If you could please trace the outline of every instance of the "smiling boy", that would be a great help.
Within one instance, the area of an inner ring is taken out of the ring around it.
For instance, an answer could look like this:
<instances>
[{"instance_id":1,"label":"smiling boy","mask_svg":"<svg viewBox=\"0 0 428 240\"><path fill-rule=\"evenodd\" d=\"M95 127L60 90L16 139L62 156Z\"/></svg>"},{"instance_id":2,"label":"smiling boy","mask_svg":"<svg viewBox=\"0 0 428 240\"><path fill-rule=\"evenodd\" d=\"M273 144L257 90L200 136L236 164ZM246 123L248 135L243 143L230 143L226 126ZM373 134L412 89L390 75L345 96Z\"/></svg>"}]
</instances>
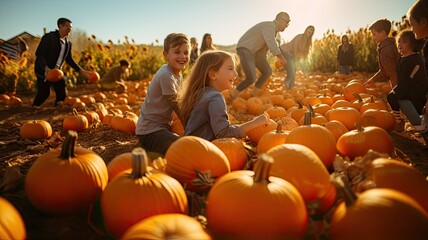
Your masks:
<instances>
[{"instance_id":1,"label":"smiling boy","mask_svg":"<svg viewBox=\"0 0 428 240\"><path fill-rule=\"evenodd\" d=\"M150 82L145 100L141 107L136 129L136 134L139 139L139 145L149 151L159 153L164 155L169 147L179 136L171 131L171 124L173 111L180 117L180 113L177 102L177 93L181 85L182 79L182 75L181 71L188 65L190 57L190 40L185 34L179 33L171 33L164 39L164 49L163 54L167 62L159 69Z\"/></svg>"}]
</instances>

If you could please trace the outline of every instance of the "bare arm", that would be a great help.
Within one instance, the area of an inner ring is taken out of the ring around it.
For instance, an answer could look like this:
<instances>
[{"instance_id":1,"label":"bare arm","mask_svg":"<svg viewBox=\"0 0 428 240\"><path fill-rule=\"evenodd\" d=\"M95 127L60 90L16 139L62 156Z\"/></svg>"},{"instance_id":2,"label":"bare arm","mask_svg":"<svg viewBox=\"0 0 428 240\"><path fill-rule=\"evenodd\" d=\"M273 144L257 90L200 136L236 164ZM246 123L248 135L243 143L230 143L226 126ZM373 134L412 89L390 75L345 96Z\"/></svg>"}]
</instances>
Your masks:
<instances>
[{"instance_id":1,"label":"bare arm","mask_svg":"<svg viewBox=\"0 0 428 240\"><path fill-rule=\"evenodd\" d=\"M263 114L261 114L253 119L240 125L240 130L241 136L245 137L248 131L254 128L268 124L269 118L267 115Z\"/></svg>"}]
</instances>

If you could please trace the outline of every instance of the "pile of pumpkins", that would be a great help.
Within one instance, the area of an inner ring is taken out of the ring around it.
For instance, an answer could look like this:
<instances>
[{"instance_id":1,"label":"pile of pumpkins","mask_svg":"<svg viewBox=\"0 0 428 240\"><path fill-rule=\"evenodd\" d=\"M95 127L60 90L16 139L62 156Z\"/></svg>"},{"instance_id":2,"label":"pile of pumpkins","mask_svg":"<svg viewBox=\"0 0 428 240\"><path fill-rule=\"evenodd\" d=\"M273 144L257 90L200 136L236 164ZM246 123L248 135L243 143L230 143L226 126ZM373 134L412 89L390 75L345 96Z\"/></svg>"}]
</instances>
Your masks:
<instances>
[{"instance_id":1,"label":"pile of pumpkins","mask_svg":"<svg viewBox=\"0 0 428 240\"><path fill-rule=\"evenodd\" d=\"M381 92L387 92L387 87L378 85L380 90L370 90L365 88L361 81L348 81L340 89L341 93L335 99L332 89L345 80L338 79L324 80L332 86L320 89L320 76L300 81L295 90L282 89L276 81L271 81L270 90L257 97L252 97L244 92L229 105L242 114L268 114L270 124L248 131L248 140L256 145L251 149L255 154L249 160L248 145L243 140L232 138L217 139L211 142L195 136L183 136L171 145L164 158L150 159L142 148L136 148L132 152L119 155L106 164L95 152L75 146L77 133L70 129L61 149L53 149L42 155L34 163L27 174L25 189L29 200L37 209L48 214L68 214L87 208L96 201L100 201L105 228L112 237L120 239L161 239L173 236L183 239L300 239L310 236L311 217L326 217L330 226L326 235L332 239L418 239L428 235L428 182L420 172L411 166L388 156L394 156L394 145L388 132L395 128L386 105L377 100ZM358 191L351 187L349 176L341 172L335 172L333 167L340 155L352 164L373 150L386 155L365 162L361 176L363 188ZM207 221L205 226L189 213L189 192L205 197L204 215ZM374 108L373 105L386 107Z\"/></svg>"},{"instance_id":2,"label":"pile of pumpkins","mask_svg":"<svg viewBox=\"0 0 428 240\"><path fill-rule=\"evenodd\" d=\"M134 92L118 94L114 92L107 92L106 94L102 92L96 92L95 94L89 95L84 95L77 97L68 96L62 104L71 109L70 114L63 119L62 127L64 132L71 130L78 132L82 132L92 127L96 127L100 123L106 124L115 130L125 133L131 134L135 134L136 127L139 114L139 108L141 105L142 99ZM20 129L20 134L22 138L32 140L40 140L50 137L52 133L52 127L49 122L42 120L30 120L23 123ZM145 85L141 85L139 95L146 87ZM131 106L139 107L134 111Z\"/></svg>"}]
</instances>

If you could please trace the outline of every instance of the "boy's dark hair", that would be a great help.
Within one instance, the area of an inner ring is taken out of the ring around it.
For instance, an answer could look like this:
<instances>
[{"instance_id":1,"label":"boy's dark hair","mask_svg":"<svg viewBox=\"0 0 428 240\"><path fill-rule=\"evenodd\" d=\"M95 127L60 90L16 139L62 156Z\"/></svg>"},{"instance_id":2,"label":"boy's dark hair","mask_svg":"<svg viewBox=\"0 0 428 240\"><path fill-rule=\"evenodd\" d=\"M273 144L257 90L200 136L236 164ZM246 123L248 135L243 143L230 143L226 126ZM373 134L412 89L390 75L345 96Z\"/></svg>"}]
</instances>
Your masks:
<instances>
[{"instance_id":1,"label":"boy's dark hair","mask_svg":"<svg viewBox=\"0 0 428 240\"><path fill-rule=\"evenodd\" d=\"M385 31L386 35L388 36L391 30L391 27L392 25L390 21L386 19L380 19L371 24L371 27L370 25L369 30L374 30L378 32Z\"/></svg>"},{"instance_id":2,"label":"boy's dark hair","mask_svg":"<svg viewBox=\"0 0 428 240\"><path fill-rule=\"evenodd\" d=\"M72 21L66 18L59 18L57 21L57 25L59 28L61 24L62 25L68 22L71 23L72 23Z\"/></svg>"},{"instance_id":3,"label":"boy's dark hair","mask_svg":"<svg viewBox=\"0 0 428 240\"><path fill-rule=\"evenodd\" d=\"M417 40L413 31L409 30L405 30L401 32L400 32L398 36L398 39L401 39L409 42L410 46L414 52L420 52L422 49L424 42L423 40Z\"/></svg>"},{"instance_id":4,"label":"boy's dark hair","mask_svg":"<svg viewBox=\"0 0 428 240\"><path fill-rule=\"evenodd\" d=\"M122 66L129 66L130 65L129 61L123 59L119 61L121 67Z\"/></svg>"},{"instance_id":5,"label":"boy's dark hair","mask_svg":"<svg viewBox=\"0 0 428 240\"><path fill-rule=\"evenodd\" d=\"M184 44L189 44L190 46L190 41L186 34L180 33L170 33L164 40L164 51L167 52L170 48L174 48L178 46L180 46Z\"/></svg>"}]
</instances>

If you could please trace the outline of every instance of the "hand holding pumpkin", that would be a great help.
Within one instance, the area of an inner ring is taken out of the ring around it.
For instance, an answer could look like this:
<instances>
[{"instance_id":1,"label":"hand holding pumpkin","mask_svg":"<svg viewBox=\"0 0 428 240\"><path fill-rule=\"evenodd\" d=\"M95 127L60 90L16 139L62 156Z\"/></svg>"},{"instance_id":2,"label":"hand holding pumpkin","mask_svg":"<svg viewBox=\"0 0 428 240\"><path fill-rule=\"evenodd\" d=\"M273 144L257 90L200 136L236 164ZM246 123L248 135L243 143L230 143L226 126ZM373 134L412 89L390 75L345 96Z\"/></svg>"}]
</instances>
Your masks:
<instances>
[{"instance_id":1,"label":"hand holding pumpkin","mask_svg":"<svg viewBox=\"0 0 428 240\"><path fill-rule=\"evenodd\" d=\"M269 122L269 118L268 114L261 114L253 119L240 125L241 135L245 137L246 136L248 131L254 128L261 126L266 126Z\"/></svg>"}]
</instances>

